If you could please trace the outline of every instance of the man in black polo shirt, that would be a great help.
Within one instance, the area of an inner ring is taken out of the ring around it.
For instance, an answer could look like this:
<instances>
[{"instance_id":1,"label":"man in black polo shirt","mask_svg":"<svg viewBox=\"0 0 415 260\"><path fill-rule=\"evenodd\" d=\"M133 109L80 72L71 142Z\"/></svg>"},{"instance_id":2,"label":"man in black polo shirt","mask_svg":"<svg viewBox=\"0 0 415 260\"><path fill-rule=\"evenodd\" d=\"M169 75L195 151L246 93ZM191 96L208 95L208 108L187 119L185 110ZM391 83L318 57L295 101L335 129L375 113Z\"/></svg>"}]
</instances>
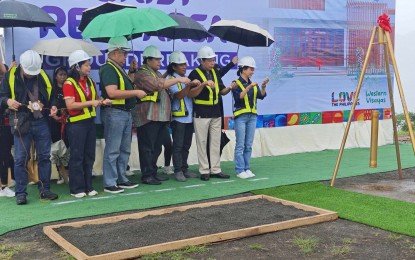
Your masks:
<instances>
[{"instance_id":1,"label":"man in black polo shirt","mask_svg":"<svg viewBox=\"0 0 415 260\"><path fill-rule=\"evenodd\" d=\"M112 106L106 108L101 111L101 117L104 124L104 136L106 144L104 152L103 163L103 176L104 192L117 193L123 192L125 188L134 188L139 185L129 181L125 175L130 154L131 146L132 116L130 110L135 107L138 98L142 98L146 96L145 92L141 90L134 90L132 81L125 71L123 67L126 61L127 53L129 49L128 42L124 36L119 37L110 38L108 50L109 51L107 63L100 68L100 86L103 98L113 99Z\"/></svg>"},{"instance_id":2,"label":"man in black polo shirt","mask_svg":"<svg viewBox=\"0 0 415 260\"><path fill-rule=\"evenodd\" d=\"M220 166L220 149L221 127L221 110L219 100L219 94L224 95L228 94L237 84L233 83L226 88L223 83L219 74L215 72L214 68L216 55L210 47L204 46L199 49L198 54L198 58L200 62L200 66L191 72L189 76L190 80L198 79L202 84L191 89L189 96L194 98L193 120L196 138L199 166L199 171L201 175L201 179L207 181L210 177L223 178L229 178L230 176L222 173ZM207 155L208 151L210 156L211 167L209 169L209 164ZM206 148L208 136L209 136L209 142L210 152Z\"/></svg>"}]
</instances>

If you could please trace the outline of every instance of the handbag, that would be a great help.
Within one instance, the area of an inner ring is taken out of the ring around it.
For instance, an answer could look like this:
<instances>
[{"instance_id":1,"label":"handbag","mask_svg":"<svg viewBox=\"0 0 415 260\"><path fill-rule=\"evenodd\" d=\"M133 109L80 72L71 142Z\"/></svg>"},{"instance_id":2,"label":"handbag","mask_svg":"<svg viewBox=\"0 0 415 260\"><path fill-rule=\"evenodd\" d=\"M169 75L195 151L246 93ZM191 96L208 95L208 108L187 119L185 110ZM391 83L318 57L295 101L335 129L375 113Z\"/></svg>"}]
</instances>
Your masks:
<instances>
[{"instance_id":1,"label":"handbag","mask_svg":"<svg viewBox=\"0 0 415 260\"><path fill-rule=\"evenodd\" d=\"M28 134L30 130L30 113L26 112L16 111L10 111L9 114L9 123L11 127L11 131L13 135L20 135L20 136Z\"/></svg>"}]
</instances>

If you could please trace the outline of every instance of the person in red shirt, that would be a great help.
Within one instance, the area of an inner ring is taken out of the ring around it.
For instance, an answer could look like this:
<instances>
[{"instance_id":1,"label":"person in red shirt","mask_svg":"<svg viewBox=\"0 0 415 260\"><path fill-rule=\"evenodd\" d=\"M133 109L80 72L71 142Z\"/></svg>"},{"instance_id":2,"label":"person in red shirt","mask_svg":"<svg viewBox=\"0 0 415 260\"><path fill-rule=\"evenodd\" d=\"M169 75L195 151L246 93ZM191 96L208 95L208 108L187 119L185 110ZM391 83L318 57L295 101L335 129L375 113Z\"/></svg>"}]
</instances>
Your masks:
<instances>
[{"instance_id":1,"label":"person in red shirt","mask_svg":"<svg viewBox=\"0 0 415 260\"><path fill-rule=\"evenodd\" d=\"M69 116L68 120L67 131L71 151L69 163L69 186L71 195L77 198L81 198L87 196L94 196L99 193L92 187L92 170L95 159L96 131L94 120L96 116L96 107L103 105L111 105L111 100L107 99L103 100L99 99L97 93L95 83L89 76L91 68L89 55L82 50L76 50L69 55L68 60L70 68L67 80L65 82L63 88L64 97Z\"/></svg>"}]
</instances>

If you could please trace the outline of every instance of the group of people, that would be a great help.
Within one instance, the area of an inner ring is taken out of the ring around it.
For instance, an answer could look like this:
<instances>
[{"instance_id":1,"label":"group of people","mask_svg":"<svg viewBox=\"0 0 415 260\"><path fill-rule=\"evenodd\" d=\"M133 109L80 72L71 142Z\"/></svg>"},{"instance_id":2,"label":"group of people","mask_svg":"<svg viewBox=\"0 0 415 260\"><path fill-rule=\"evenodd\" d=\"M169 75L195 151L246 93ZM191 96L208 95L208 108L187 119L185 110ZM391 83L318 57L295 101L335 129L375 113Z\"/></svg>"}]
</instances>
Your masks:
<instances>
[{"instance_id":1,"label":"group of people","mask_svg":"<svg viewBox=\"0 0 415 260\"><path fill-rule=\"evenodd\" d=\"M204 181L214 178L231 178L228 174L223 173L220 165L221 139L223 125L223 104L221 96L232 92L236 135L235 158L235 175L243 179L255 176L250 167L250 161L257 117L257 99L263 99L266 95L267 78L262 83L260 88L251 78L257 65L252 57L234 58L229 65L221 69L215 62L216 54L209 46L200 47L197 57L201 65L187 75L186 66L188 62L185 55L179 51L172 52L168 59L169 64L164 76L160 71L162 55L158 47L150 46L144 48L142 65L139 69L135 59L130 65L127 73L124 69L129 48L126 37L113 37L108 42L108 60L99 70L100 98L95 83L89 76L91 68L89 55L82 50L75 50L68 58L69 70L62 67L55 69L53 83L42 69L42 61L39 54L29 49L20 56L20 65L10 69L4 76L0 91L0 102L2 110L7 109L11 133L14 137L15 155L14 164L15 190L16 204L27 204L27 165L30 155L29 151L32 139L35 143L39 173L38 188L42 199L54 200L59 196L50 190L51 164L50 157L52 137L63 139L70 149L69 162L69 187L71 195L77 198L98 195L92 184L92 169L95 158L95 141L96 135L94 121L99 106L104 130L105 147L103 158L103 192L120 193L127 189L137 188L138 184L130 181L126 174L130 155L133 122L136 128L141 172L141 183L151 185L158 185L170 177L157 174L157 162L166 135L170 141L169 126L172 131L172 151L174 178L179 182L198 177ZM196 139L199 173L190 172L187 162L194 131ZM226 87L221 78L237 63L238 65L237 78ZM49 120L55 121L50 128Z\"/></svg>"}]
</instances>

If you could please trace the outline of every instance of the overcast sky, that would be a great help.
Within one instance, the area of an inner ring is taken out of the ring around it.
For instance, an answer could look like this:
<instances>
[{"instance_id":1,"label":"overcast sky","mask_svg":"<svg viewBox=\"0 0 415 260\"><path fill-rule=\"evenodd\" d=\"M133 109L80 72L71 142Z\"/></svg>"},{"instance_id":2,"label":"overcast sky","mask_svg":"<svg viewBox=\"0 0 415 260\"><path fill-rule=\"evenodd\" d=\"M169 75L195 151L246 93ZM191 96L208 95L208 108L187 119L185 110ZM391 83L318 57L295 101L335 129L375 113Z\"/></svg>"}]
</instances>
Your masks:
<instances>
[{"instance_id":1,"label":"overcast sky","mask_svg":"<svg viewBox=\"0 0 415 260\"><path fill-rule=\"evenodd\" d=\"M403 88L407 107L410 112L415 112L415 42L414 44L415 36L415 13L414 15L415 7L415 1L411 0L396 0L396 30L395 34L396 38L395 43L395 53L398 70ZM395 107L397 112L403 112L402 104L395 80L395 92L394 90Z\"/></svg>"}]
</instances>

